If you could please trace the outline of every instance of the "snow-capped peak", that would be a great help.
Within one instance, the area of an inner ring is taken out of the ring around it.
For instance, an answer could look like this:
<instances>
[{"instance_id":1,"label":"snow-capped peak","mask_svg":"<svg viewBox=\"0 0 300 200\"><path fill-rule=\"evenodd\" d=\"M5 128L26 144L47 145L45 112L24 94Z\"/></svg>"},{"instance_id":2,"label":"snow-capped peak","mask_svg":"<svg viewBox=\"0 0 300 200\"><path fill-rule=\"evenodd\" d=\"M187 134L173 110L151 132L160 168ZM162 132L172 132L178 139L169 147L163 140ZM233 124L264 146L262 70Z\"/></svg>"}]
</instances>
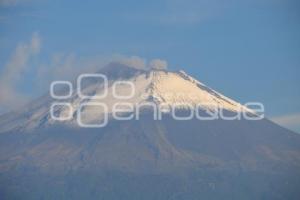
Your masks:
<instances>
[{"instance_id":1,"label":"snow-capped peak","mask_svg":"<svg viewBox=\"0 0 300 200\"><path fill-rule=\"evenodd\" d=\"M206 110L217 108L221 108L233 112L241 112L242 110L251 111L240 104L211 89L202 83L187 74L183 71L173 72L154 69L150 70L136 69L120 65L115 64L110 65L98 72L106 76L108 80L107 88L103 89L103 84L96 81L87 82L82 88L82 93L92 95L93 98L82 98L78 94L75 86L72 95L69 99L63 101L71 105L71 109L63 106L57 106L54 111L55 115L62 117L68 115L67 113L72 112L70 116L77 116L79 110L88 122L101 118L103 114L93 108L82 108L82 103L101 103L107 105L107 110L102 111L112 113L115 105L122 103L129 104L135 107L142 104L153 103L159 106L171 106L181 108L199 108ZM12 115L11 120L0 120L0 125L6 129L11 129L14 125L13 121L18 121L18 127L12 128L25 129L29 129L49 124L56 123L50 114L50 108L53 103L58 101L49 96L44 97L31 106L30 112L24 110L24 112L18 112L18 114ZM94 97L105 92L107 93L105 97L100 99ZM115 98L114 92L121 96L130 98ZM75 119L63 123L76 123ZM125 81L130 84L123 83Z\"/></svg>"}]
</instances>

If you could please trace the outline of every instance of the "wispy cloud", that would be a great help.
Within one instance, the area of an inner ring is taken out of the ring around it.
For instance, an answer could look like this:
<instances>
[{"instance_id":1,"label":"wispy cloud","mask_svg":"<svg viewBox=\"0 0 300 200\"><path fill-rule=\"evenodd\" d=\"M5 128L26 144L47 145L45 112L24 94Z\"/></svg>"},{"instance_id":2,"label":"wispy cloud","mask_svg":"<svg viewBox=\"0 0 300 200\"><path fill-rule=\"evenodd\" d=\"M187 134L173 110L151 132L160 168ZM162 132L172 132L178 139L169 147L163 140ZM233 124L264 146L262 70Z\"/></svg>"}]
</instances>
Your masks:
<instances>
[{"instance_id":1,"label":"wispy cloud","mask_svg":"<svg viewBox=\"0 0 300 200\"><path fill-rule=\"evenodd\" d=\"M111 61L111 58L104 56L89 56L85 57L79 56L73 53L54 53L51 58L50 62L44 63L40 63L37 71L36 72L36 78L39 83L39 87L43 90L47 87L49 87L50 83L55 80L66 80L70 81L74 79L78 75L81 73L93 72L101 68Z\"/></svg>"},{"instance_id":2,"label":"wispy cloud","mask_svg":"<svg viewBox=\"0 0 300 200\"><path fill-rule=\"evenodd\" d=\"M271 120L277 123L285 126L298 125L300 126L300 113L293 113L295 114L291 114L280 116L275 117L271 118Z\"/></svg>"},{"instance_id":3,"label":"wispy cloud","mask_svg":"<svg viewBox=\"0 0 300 200\"><path fill-rule=\"evenodd\" d=\"M118 54L107 56L103 56L99 55L86 57L78 56L72 53L55 53L49 63L40 64L37 73L37 81L41 89L45 89L45 86L49 86L52 81L57 80L67 80L71 81L78 75L82 73L90 73L95 72L99 70L103 67L112 62L123 64L133 68L140 69L149 69L153 68L160 69L166 69L168 65L166 60L158 59L153 59L148 62L147 59L137 56L127 56Z\"/></svg>"},{"instance_id":4,"label":"wispy cloud","mask_svg":"<svg viewBox=\"0 0 300 200\"><path fill-rule=\"evenodd\" d=\"M0 0L0 6L4 7L8 7L15 6L21 3L25 3L31 1L29 0Z\"/></svg>"},{"instance_id":5,"label":"wispy cloud","mask_svg":"<svg viewBox=\"0 0 300 200\"><path fill-rule=\"evenodd\" d=\"M289 128L298 132L300 132L300 113L291 113L293 114L289 114L280 116L272 117L271 120L276 123L285 127Z\"/></svg>"},{"instance_id":6,"label":"wispy cloud","mask_svg":"<svg viewBox=\"0 0 300 200\"><path fill-rule=\"evenodd\" d=\"M117 62L119 62L126 65L130 66L134 68L141 69L145 69L147 66L146 61L147 60L138 56L134 56L126 57L128 56L117 55L115 58Z\"/></svg>"},{"instance_id":7,"label":"wispy cloud","mask_svg":"<svg viewBox=\"0 0 300 200\"><path fill-rule=\"evenodd\" d=\"M36 55L40 52L41 40L38 33L34 33L30 41L26 43L22 43L18 44L15 50L10 59L4 67L1 73L0 78L0 104L7 107L11 108L18 105L25 103L27 98L22 93L18 91L18 84L22 77L22 75L29 67L29 61Z\"/></svg>"},{"instance_id":8,"label":"wispy cloud","mask_svg":"<svg viewBox=\"0 0 300 200\"><path fill-rule=\"evenodd\" d=\"M141 69L167 69L168 65L167 61L166 60L158 59L153 59L148 62L147 59L137 56L129 56L119 55L115 55L112 61L121 63L129 66L134 68Z\"/></svg>"},{"instance_id":9,"label":"wispy cloud","mask_svg":"<svg viewBox=\"0 0 300 200\"><path fill-rule=\"evenodd\" d=\"M167 69L168 65L167 61L160 59L154 59L150 61L149 64L149 68L156 69Z\"/></svg>"},{"instance_id":10,"label":"wispy cloud","mask_svg":"<svg viewBox=\"0 0 300 200\"><path fill-rule=\"evenodd\" d=\"M82 57L83 56L78 56L72 53L54 53L48 61L41 62L38 55L41 49L41 39L38 33L33 33L31 39L26 42L19 43L6 64L0 73L0 110L4 108L9 109L15 108L27 103L30 99L31 95L41 94L46 91L48 91L50 83L55 80L66 80L71 81L75 79L78 74L85 73L92 73L97 71L111 62L117 62L134 68L143 69L148 69L152 68L161 69L166 69L168 64L165 60L159 59L155 59L148 61L144 58L136 56L128 56L117 54L118 55L103 56L99 55ZM27 94L19 88L22 82L26 79L25 74L30 71L31 81L35 84L31 94ZM35 65L31 65L34 57Z\"/></svg>"}]
</instances>

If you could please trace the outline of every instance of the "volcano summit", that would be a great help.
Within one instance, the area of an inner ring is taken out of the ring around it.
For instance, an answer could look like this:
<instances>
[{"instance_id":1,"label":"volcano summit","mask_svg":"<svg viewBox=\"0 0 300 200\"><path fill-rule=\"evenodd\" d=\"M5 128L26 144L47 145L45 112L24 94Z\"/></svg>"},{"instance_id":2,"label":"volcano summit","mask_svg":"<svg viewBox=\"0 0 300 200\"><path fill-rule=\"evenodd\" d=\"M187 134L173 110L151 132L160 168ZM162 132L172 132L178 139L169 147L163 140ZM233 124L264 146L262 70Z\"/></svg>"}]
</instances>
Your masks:
<instances>
[{"instance_id":1,"label":"volcano summit","mask_svg":"<svg viewBox=\"0 0 300 200\"><path fill-rule=\"evenodd\" d=\"M113 63L96 72L107 77L107 84L96 79L88 79L72 83L72 90L67 98L58 100L46 95L32 102L21 110L5 114L0 117L0 196L4 199L20 198L25 199L159 199L292 199L300 198L300 135L281 127L267 119L251 120L244 118L226 120L220 117L213 120L200 120L193 117L187 120L176 120L172 114L176 112L179 117L188 116L191 110L208 118L210 113L221 108L225 116L236 116L240 113L245 113L249 116L257 116L254 111L208 87L182 71L174 72L163 70L148 70L136 69L117 63ZM99 128L86 128L78 125L78 115L83 124L96 124L100 121L107 120L106 126ZM122 116L125 120L118 120L114 117L116 105L126 107L126 111ZM153 118L157 108L164 108L159 120ZM138 119L128 117L133 115L138 108ZM56 95L64 95L69 93L62 89ZM100 109L91 105L106 105ZM68 116L67 120L60 121L55 119L63 119ZM121 98L115 98L117 93Z\"/></svg>"}]
</instances>

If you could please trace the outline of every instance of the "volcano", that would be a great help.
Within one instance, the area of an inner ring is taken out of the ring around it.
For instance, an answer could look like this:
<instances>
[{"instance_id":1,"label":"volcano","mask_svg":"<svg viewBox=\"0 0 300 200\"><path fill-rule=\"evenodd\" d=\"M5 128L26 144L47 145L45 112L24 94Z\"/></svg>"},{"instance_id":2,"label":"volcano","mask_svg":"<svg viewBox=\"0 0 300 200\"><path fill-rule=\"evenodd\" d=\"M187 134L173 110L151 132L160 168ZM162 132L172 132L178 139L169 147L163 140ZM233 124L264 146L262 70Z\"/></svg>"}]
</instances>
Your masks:
<instances>
[{"instance_id":1,"label":"volcano","mask_svg":"<svg viewBox=\"0 0 300 200\"><path fill-rule=\"evenodd\" d=\"M72 83L73 89L66 99L57 99L48 94L32 102L21 110L5 114L0 117L0 199L154 199L289 199L300 199L300 135L277 125L267 119L251 120L244 118L225 120L219 117L212 120L200 120L194 117L182 120L174 119L174 112L183 118L194 112L206 117L216 110L222 108L223 114L229 117L237 116L241 113L245 113L249 116L257 116L255 112L248 108L214 90L182 71L152 70L137 69L118 63L113 63L95 73L107 76L107 82L92 78ZM114 110L116 104L123 105L127 111L121 114L124 120L116 120ZM105 126L94 128L78 126L78 118L85 124L94 125L107 120ZM152 105L164 108L159 119L153 117L157 111ZM65 96L67 89L63 88L56 93ZM91 105L106 105L105 109L92 106ZM123 98L116 98L114 93L118 93ZM135 117L137 108L139 108L138 118ZM72 116L66 120L60 120L66 116ZM97 98L105 93L105 98Z\"/></svg>"}]
</instances>

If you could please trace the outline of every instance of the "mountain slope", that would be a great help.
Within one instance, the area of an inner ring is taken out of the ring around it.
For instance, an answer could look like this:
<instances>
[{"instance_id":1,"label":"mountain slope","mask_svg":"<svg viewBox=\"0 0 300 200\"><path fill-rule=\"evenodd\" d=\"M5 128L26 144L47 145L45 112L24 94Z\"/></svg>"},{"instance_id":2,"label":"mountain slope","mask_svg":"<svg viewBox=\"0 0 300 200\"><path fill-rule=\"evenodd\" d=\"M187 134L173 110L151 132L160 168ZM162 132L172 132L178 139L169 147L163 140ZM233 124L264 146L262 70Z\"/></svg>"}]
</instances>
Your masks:
<instances>
[{"instance_id":1,"label":"mountain slope","mask_svg":"<svg viewBox=\"0 0 300 200\"><path fill-rule=\"evenodd\" d=\"M244 110L248 112L252 112L251 110L213 90L202 83L189 76L184 71L175 72L171 72L160 70L153 70L149 71L136 69L118 64L111 64L99 72L108 78L107 96L101 100L95 97L104 93L103 83L92 78L82 83L82 94L91 96L90 100L79 97L77 90L78 86L75 87L71 97L65 101L71 104L73 112L71 116L76 116L81 104L90 102L95 103L102 103L108 106L108 113L111 113L114 105L118 103L129 103L136 107L145 105L152 103L158 106L168 107L189 108L200 108L204 110L212 110L219 108L232 112L240 112ZM30 104L23 110L0 117L0 124L1 128L0 132L15 130L32 130L36 128L46 126L55 122L50 115L50 110L51 104L55 101L61 101L53 99L50 95L46 95ZM104 112L93 107L84 109L82 115L86 116L85 122L88 123L99 119ZM131 92L135 93L128 99L124 99L116 98L113 94L114 83L119 81L126 81L132 83L134 90L132 91L131 87L125 84L118 84L116 93L121 96L128 96ZM63 117L70 109L58 106L54 111L57 117ZM77 122L74 117L73 120L65 122L76 126Z\"/></svg>"},{"instance_id":2,"label":"mountain slope","mask_svg":"<svg viewBox=\"0 0 300 200\"><path fill-rule=\"evenodd\" d=\"M151 109L141 110L139 121L135 119L121 121L110 118L107 126L102 128L78 128L75 120L56 122L50 118L49 109L54 99L44 96L21 111L0 117L0 189L0 195L6 199L18 198L27 199L191 199L295 199L299 198L300 176L300 136L265 119L254 121L244 119L238 120L224 120L220 119L208 121L194 119L179 121L174 119L169 111L163 112L162 120L155 120ZM158 105L175 105L179 115L185 116L190 112L189 105L201 104L201 115L217 107L223 107L228 115L234 115L244 109L240 104L218 93L182 72L148 71L134 69L114 64L100 71L109 78L108 98L100 100L83 100L75 92L69 100L73 108L75 116L81 102L103 102L109 105L109 112L113 104L121 101L110 97L113 85L116 81L131 80L136 87L135 97L120 102L129 102L135 105L149 102ZM90 80L83 85L83 93L96 95L103 92L102 84L94 80ZM87 122L93 122L101 117L101 112L90 109L83 109ZM64 108L58 108L56 112L59 116L65 112ZM129 88L121 87L119 92L126 92ZM253 114L251 110L246 111Z\"/></svg>"}]
</instances>

